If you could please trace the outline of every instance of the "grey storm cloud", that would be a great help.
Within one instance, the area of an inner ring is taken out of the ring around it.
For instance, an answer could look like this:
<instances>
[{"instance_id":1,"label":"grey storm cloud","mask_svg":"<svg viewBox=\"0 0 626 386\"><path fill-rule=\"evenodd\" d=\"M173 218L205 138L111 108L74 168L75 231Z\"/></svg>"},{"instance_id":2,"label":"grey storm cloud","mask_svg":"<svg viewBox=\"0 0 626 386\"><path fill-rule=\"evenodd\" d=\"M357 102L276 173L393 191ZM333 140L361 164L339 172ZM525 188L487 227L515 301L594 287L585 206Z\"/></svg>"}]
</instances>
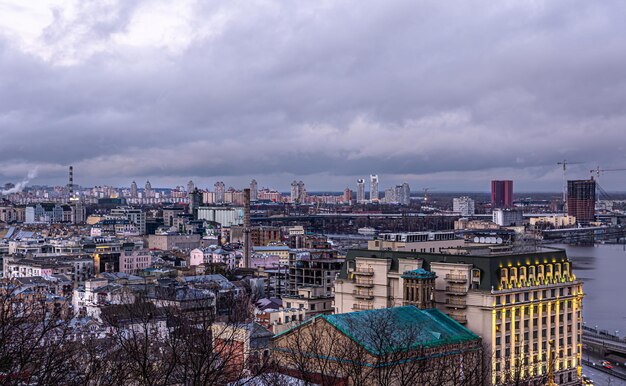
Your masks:
<instances>
[{"instance_id":1,"label":"grey storm cloud","mask_svg":"<svg viewBox=\"0 0 626 386\"><path fill-rule=\"evenodd\" d=\"M565 158L586 163L571 168L571 176L586 178L592 166L624 167L626 131L626 28L621 20L626 10L625 2L551 1L449 1L321 1L317 2L221 1L71 1L54 1L31 8L0 3L0 11L12 16L0 20L0 179L19 181L37 166L41 183L62 183L67 165L73 164L83 185L108 183L126 185L133 179L166 184L193 179L210 186L218 177L241 185L253 177L285 186L296 177L319 189L340 189L371 173L379 173L382 182L438 183L441 188L486 190L489 178L514 178L524 188L559 190L561 176L555 162ZM610 190L624 190L619 174L602 176Z\"/></svg>"}]
</instances>

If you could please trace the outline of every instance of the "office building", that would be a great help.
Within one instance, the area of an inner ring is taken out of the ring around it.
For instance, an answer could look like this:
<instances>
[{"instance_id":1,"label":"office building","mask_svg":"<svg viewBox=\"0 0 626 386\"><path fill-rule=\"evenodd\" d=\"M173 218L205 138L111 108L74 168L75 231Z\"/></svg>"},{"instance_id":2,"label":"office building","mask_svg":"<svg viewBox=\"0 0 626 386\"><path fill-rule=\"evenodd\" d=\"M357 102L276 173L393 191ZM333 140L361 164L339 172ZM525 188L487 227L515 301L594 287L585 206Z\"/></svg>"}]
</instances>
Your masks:
<instances>
[{"instance_id":1,"label":"office building","mask_svg":"<svg viewBox=\"0 0 626 386\"><path fill-rule=\"evenodd\" d=\"M578 223L582 224L586 224L595 220L596 181L592 178L589 180L569 180L567 184L567 203L568 215L575 217Z\"/></svg>"},{"instance_id":2,"label":"office building","mask_svg":"<svg viewBox=\"0 0 626 386\"><path fill-rule=\"evenodd\" d=\"M379 200L379 184L378 175L370 175L370 197L369 195L370 202L378 202Z\"/></svg>"},{"instance_id":3,"label":"office building","mask_svg":"<svg viewBox=\"0 0 626 386\"><path fill-rule=\"evenodd\" d=\"M469 197L463 196L465 197L453 198L453 211L460 214L462 216L466 217L470 217L475 215L475 201Z\"/></svg>"},{"instance_id":4,"label":"office building","mask_svg":"<svg viewBox=\"0 0 626 386\"><path fill-rule=\"evenodd\" d=\"M137 183L134 181L132 181L130 189L130 196L133 198L137 198L138 196L138 190Z\"/></svg>"},{"instance_id":5,"label":"office building","mask_svg":"<svg viewBox=\"0 0 626 386\"><path fill-rule=\"evenodd\" d=\"M365 195L365 183L364 179L358 179L357 182L357 198L356 196L357 203L362 203L366 202Z\"/></svg>"},{"instance_id":6,"label":"office building","mask_svg":"<svg viewBox=\"0 0 626 386\"><path fill-rule=\"evenodd\" d=\"M491 200L492 208L513 208L513 181L509 180L492 180L491 183Z\"/></svg>"},{"instance_id":7,"label":"office building","mask_svg":"<svg viewBox=\"0 0 626 386\"><path fill-rule=\"evenodd\" d=\"M531 250L495 249L486 246L478 248L460 248L454 253L424 253L360 250L348 251L345 264L335 283L335 313L343 313L358 310L398 306L406 302L406 272L421 268L435 275L434 303L437 308L482 338L487 350L494 354L491 363L491 385L506 384L513 378L537 383L547 375L550 350L554 355L555 382L560 385L578 385L582 362L582 299L584 295L581 281L573 274L571 263L564 250L549 248L538 248Z\"/></svg>"}]
</instances>

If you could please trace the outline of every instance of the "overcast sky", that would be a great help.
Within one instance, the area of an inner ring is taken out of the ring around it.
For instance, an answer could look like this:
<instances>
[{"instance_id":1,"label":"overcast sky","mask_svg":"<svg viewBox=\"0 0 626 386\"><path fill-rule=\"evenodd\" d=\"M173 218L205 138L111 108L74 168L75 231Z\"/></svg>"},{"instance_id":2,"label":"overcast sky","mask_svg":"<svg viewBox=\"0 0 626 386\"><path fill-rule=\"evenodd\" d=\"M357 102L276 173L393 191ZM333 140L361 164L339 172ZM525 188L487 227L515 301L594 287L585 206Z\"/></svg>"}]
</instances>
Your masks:
<instances>
[{"instance_id":1,"label":"overcast sky","mask_svg":"<svg viewBox=\"0 0 626 386\"><path fill-rule=\"evenodd\" d=\"M302 179L310 190L355 188L357 178L379 173L381 188L407 181L415 191L425 187L447 190L488 191L490 179L514 179L516 191L560 191L563 175L556 162L566 159L585 163L571 166L569 177L588 178L590 168L626 168L626 4L623 0L463 1L255 1L8 0L0 0L0 182L20 181L31 171L38 170L31 184L64 184L69 164L75 165L75 182L82 185L109 184L128 187L134 178L141 185L149 178L153 186L183 185L191 178L201 187L212 186L217 179L239 188L255 177L259 184L285 190L294 178ZM607 172L599 178L605 190L626 190L626 172Z\"/></svg>"}]
</instances>

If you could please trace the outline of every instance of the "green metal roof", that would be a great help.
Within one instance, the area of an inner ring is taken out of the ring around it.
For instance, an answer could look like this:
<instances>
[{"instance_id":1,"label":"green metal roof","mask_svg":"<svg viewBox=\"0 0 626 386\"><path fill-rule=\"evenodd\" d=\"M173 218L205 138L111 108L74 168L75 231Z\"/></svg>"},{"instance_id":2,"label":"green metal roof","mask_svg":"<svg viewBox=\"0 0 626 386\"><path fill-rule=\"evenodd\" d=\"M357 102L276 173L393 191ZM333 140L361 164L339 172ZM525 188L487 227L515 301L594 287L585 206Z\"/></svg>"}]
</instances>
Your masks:
<instances>
[{"instance_id":1,"label":"green metal roof","mask_svg":"<svg viewBox=\"0 0 626 386\"><path fill-rule=\"evenodd\" d=\"M373 354L380 355L401 351L413 350L419 347L428 347L451 344L479 339L479 337L446 315L436 309L421 310L414 306L405 306L385 309L370 310L341 314L319 316Z\"/></svg>"}]
</instances>

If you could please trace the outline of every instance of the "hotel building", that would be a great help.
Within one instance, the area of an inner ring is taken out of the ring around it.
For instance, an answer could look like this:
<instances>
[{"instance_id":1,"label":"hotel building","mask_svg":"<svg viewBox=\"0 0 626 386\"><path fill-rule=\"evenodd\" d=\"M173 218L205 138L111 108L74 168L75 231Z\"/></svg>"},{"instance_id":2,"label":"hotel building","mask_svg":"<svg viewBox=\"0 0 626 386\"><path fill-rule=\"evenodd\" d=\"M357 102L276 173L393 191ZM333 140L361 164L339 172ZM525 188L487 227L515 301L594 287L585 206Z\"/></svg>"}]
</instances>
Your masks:
<instances>
[{"instance_id":1,"label":"hotel building","mask_svg":"<svg viewBox=\"0 0 626 386\"><path fill-rule=\"evenodd\" d=\"M335 283L335 312L340 313L405 305L406 280L411 276L405 272L422 268L435 274L434 302L436 307L481 337L491 355L491 385L509 384L516 379L527 380L529 385L546 383L549 366L550 341L552 347L555 382L560 385L576 385L580 383L582 344L582 284L572 272L571 263L562 249L540 248L531 251L483 247L479 249L458 248L448 253L431 253L367 250L353 250L348 253L344 267Z\"/></svg>"}]
</instances>

